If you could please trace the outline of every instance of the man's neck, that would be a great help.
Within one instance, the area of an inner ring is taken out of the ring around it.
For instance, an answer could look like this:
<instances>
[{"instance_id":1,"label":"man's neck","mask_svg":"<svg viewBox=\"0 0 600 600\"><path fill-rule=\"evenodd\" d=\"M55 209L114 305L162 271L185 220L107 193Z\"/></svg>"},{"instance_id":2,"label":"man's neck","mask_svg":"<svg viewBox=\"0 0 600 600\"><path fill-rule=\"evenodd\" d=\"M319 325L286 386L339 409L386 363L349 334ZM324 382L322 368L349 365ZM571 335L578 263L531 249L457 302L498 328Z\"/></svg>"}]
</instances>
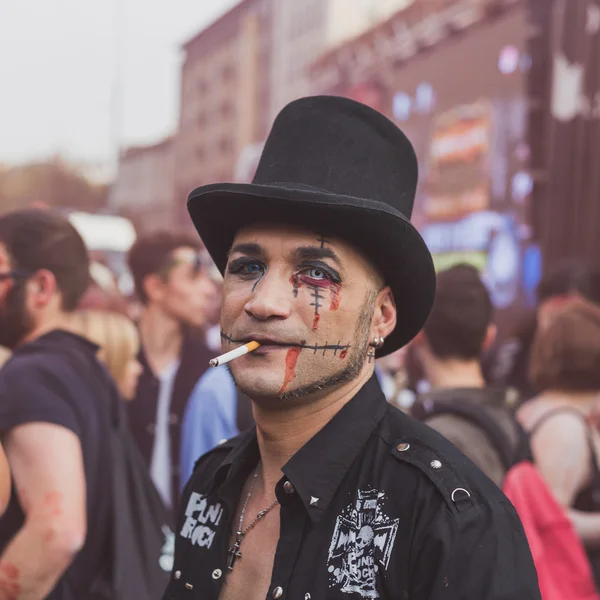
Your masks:
<instances>
[{"instance_id":1,"label":"man's neck","mask_svg":"<svg viewBox=\"0 0 600 600\"><path fill-rule=\"evenodd\" d=\"M31 342L52 331L57 330L63 330L77 333L72 324L72 315L64 312L58 312L45 320L32 330L26 337L22 339L19 345L22 345Z\"/></svg>"},{"instance_id":2,"label":"man's neck","mask_svg":"<svg viewBox=\"0 0 600 600\"><path fill-rule=\"evenodd\" d=\"M153 372L158 374L180 357L183 341L183 329L181 323L167 314L161 309L155 306L148 306L141 315L139 325L140 337L145 356Z\"/></svg>"},{"instance_id":3,"label":"man's neck","mask_svg":"<svg viewBox=\"0 0 600 600\"><path fill-rule=\"evenodd\" d=\"M465 388L482 388L487 386L478 360L459 360L455 359L445 360L441 360L430 357L424 361L424 366L427 379L434 389Z\"/></svg>"},{"instance_id":4,"label":"man's neck","mask_svg":"<svg viewBox=\"0 0 600 600\"><path fill-rule=\"evenodd\" d=\"M254 415L257 427L257 434L262 464L262 487L265 498L275 499L275 486L282 476L282 469L292 456L324 427L360 390L372 375L373 369L369 367L364 369L360 376L338 389L314 402L307 401L301 405L292 407L280 406L276 408L254 404Z\"/></svg>"}]
</instances>

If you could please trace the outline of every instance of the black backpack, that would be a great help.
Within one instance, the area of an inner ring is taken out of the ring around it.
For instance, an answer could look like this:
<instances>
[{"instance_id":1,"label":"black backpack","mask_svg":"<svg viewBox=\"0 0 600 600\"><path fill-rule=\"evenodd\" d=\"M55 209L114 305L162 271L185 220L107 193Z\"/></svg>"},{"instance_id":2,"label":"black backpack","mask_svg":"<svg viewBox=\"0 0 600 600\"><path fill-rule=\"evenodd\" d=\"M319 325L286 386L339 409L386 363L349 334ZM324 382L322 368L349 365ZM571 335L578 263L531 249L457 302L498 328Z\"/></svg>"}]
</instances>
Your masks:
<instances>
[{"instance_id":1,"label":"black backpack","mask_svg":"<svg viewBox=\"0 0 600 600\"><path fill-rule=\"evenodd\" d=\"M457 397L449 397L445 395L444 399L437 399L430 395L419 406L413 415L421 421L426 421L434 416L447 415L453 415L473 424L485 432L488 439L498 454L507 473L513 466L525 460L532 460L528 435L522 427L511 409L506 408L505 415L510 423L514 433L514 438L509 436L503 428L498 424L497 417L485 404L476 404Z\"/></svg>"},{"instance_id":2,"label":"black backpack","mask_svg":"<svg viewBox=\"0 0 600 600\"><path fill-rule=\"evenodd\" d=\"M109 393L111 429L108 433L111 439L112 485L112 517L110 543L107 555L107 563L89 591L89 600L161 600L169 581L174 559L175 535L173 530L172 519L151 479L148 468L129 430L125 405L110 375L100 362L96 361L93 384ZM75 362L80 362L85 358L67 349L64 354Z\"/></svg>"}]
</instances>

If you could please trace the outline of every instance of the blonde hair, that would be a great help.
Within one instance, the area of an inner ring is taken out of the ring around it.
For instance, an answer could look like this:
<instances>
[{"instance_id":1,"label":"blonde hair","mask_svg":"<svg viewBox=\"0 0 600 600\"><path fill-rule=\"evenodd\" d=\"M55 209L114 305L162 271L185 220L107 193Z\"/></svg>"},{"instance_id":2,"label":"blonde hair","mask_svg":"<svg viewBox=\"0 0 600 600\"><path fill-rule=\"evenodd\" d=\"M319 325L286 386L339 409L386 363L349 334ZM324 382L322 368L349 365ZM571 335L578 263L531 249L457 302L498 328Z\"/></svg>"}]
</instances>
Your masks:
<instances>
[{"instance_id":1,"label":"blonde hair","mask_svg":"<svg viewBox=\"0 0 600 600\"><path fill-rule=\"evenodd\" d=\"M124 380L128 363L136 357L140 347L139 334L133 322L123 314L99 310L90 309L77 311L73 316L72 326L76 333L80 334L99 346L98 358L105 364L120 390Z\"/></svg>"}]
</instances>

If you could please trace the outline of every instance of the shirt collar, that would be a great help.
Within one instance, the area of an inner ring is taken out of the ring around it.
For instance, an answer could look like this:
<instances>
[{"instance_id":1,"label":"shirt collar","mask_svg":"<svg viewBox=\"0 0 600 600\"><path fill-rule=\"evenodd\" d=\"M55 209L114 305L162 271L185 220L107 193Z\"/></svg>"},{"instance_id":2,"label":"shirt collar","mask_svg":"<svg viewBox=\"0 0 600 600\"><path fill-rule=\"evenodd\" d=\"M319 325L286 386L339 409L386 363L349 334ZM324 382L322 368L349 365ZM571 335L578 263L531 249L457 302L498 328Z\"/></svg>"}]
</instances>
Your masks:
<instances>
[{"instance_id":1,"label":"shirt collar","mask_svg":"<svg viewBox=\"0 0 600 600\"><path fill-rule=\"evenodd\" d=\"M375 374L354 397L312 438L293 456L283 468L284 474L290 481L299 495L311 518L314 522L318 521L327 509L344 477L385 414L388 406Z\"/></svg>"},{"instance_id":2,"label":"shirt collar","mask_svg":"<svg viewBox=\"0 0 600 600\"><path fill-rule=\"evenodd\" d=\"M317 522L325 512L347 472L386 412L388 405L374 374L354 397L312 438L286 463L282 469L285 477L278 483L277 494L280 498L285 495L280 488L287 479L291 483L313 521ZM235 504L245 481L260 459L255 427L243 434L220 465L208 485L209 492L219 488L222 499L227 503Z\"/></svg>"}]
</instances>

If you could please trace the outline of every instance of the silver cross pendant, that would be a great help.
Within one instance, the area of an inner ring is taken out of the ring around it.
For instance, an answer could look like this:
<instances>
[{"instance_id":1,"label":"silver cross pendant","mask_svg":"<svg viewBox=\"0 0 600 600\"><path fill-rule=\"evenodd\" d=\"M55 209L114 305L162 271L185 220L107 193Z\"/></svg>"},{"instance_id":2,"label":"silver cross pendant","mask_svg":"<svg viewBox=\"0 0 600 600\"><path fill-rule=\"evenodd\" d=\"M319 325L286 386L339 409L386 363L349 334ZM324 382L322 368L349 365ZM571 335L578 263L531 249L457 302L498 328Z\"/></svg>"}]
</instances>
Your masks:
<instances>
[{"instance_id":1,"label":"silver cross pendant","mask_svg":"<svg viewBox=\"0 0 600 600\"><path fill-rule=\"evenodd\" d=\"M230 548L228 552L229 556L227 564L227 568L228 572L231 572L237 559L242 557L240 549L243 536L242 532L237 532L235 544Z\"/></svg>"}]
</instances>

